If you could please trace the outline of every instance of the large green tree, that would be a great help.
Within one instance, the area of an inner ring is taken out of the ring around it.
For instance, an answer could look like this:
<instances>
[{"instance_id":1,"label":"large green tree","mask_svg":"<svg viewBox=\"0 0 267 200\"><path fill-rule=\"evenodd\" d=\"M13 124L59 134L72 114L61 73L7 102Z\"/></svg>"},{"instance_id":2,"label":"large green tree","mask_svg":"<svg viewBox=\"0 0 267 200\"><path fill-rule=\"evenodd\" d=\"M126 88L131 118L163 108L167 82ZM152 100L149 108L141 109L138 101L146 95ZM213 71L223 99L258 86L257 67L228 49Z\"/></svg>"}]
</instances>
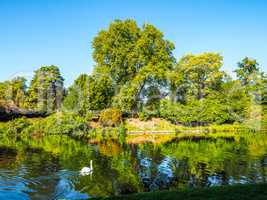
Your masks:
<instances>
[{"instance_id":1,"label":"large green tree","mask_svg":"<svg viewBox=\"0 0 267 200\"><path fill-rule=\"evenodd\" d=\"M123 21L119 20L115 20L115 21L111 23L108 29L100 31L93 41L92 45L94 50L93 57L96 63L95 73L101 74L105 73L109 75L112 79L114 83L118 86L122 85L133 78L138 69L138 65L135 53L136 43L140 36L141 31L134 20L127 20Z\"/></svg>"},{"instance_id":2,"label":"large green tree","mask_svg":"<svg viewBox=\"0 0 267 200\"><path fill-rule=\"evenodd\" d=\"M60 109L64 94L64 80L62 76L61 75L59 68L56 66L50 65L52 66L44 66L39 69L35 71L34 76L31 82L28 92L27 106L29 108L50 113Z\"/></svg>"},{"instance_id":3,"label":"large green tree","mask_svg":"<svg viewBox=\"0 0 267 200\"><path fill-rule=\"evenodd\" d=\"M111 77L115 90L114 105L119 107L124 110L131 111L137 107L147 97L141 97L142 90L156 85L155 82L163 84L166 79L167 72L173 68L175 61L173 54L174 45L169 41L164 39L164 34L152 25L146 24L141 28L138 27L135 21L131 20L117 20L110 24L109 29L99 32L93 42L94 51L93 56L96 63L96 67L93 73L99 75L104 74ZM151 92L147 92L148 96L150 96Z\"/></svg>"}]
</instances>

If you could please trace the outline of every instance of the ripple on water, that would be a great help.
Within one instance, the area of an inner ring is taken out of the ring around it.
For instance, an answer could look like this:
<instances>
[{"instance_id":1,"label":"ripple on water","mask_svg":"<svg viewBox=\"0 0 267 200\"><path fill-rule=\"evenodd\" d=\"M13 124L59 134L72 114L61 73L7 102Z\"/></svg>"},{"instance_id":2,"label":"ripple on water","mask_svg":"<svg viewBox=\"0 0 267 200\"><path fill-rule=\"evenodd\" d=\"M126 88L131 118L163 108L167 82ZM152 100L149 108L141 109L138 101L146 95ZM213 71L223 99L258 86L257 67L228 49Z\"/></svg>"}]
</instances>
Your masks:
<instances>
[{"instance_id":1,"label":"ripple on water","mask_svg":"<svg viewBox=\"0 0 267 200\"><path fill-rule=\"evenodd\" d=\"M29 178L32 167L28 168L22 164L19 168L10 170L10 169L0 169L0 199L24 200L33 199L54 199L52 200L63 199L73 200L82 199L88 199L89 195L76 191L74 183L77 179L79 173L74 171L62 170L58 171L46 176L41 176L33 177Z\"/></svg>"},{"instance_id":2,"label":"ripple on water","mask_svg":"<svg viewBox=\"0 0 267 200\"><path fill-rule=\"evenodd\" d=\"M120 154L107 155L97 148L89 148L87 144L81 143L69 138L47 138L44 143L33 141L31 146L40 146L40 148L25 148L23 147L31 145L31 141L20 143L18 153L12 149L0 148L0 200L5 199L26 200L30 199L47 200L53 200L66 199L71 200L86 199L90 197L85 191L94 196L105 196L142 191L146 191L166 189L172 189L184 187L207 187L217 185L244 183L264 182L266 178L264 171L267 165L267 137L264 135L259 135L257 141L252 138L237 141L233 140L225 141L224 139L206 140L195 138L195 140L182 140L169 142L155 146L150 144L132 145L124 144L120 146ZM94 172L92 176L84 177L79 176L79 170L88 163L92 158L94 161ZM112 147L117 151L118 145L110 146L115 141L103 143L104 147L113 151ZM50 153L54 148L58 148L58 154Z\"/></svg>"}]
</instances>

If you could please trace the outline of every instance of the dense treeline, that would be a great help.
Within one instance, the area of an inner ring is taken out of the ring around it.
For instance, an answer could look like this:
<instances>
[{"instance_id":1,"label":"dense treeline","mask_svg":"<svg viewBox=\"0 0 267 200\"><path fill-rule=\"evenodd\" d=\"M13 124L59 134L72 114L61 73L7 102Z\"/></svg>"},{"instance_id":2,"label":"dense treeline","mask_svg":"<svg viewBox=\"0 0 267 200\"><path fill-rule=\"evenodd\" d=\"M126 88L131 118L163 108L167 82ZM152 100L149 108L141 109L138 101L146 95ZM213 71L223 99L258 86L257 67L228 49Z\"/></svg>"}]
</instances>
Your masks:
<instances>
[{"instance_id":1,"label":"dense treeline","mask_svg":"<svg viewBox=\"0 0 267 200\"><path fill-rule=\"evenodd\" d=\"M261 121L262 113L266 113L266 73L262 72L256 60L246 57L238 63L235 71L237 79L233 79L221 69L223 62L223 57L216 53L203 53L198 55L190 54L183 56L180 60L176 60L173 53L175 47L173 43L165 39L163 33L151 24L145 24L140 28L134 20L116 20L110 24L107 30L101 30L92 42L94 60L96 64L91 75L85 74L80 75L68 89L63 88L64 79L61 75L58 66L44 66L36 71L28 88L26 84L26 78L18 77L12 80L0 83L0 101L14 104L18 107L51 113L61 110L67 112L77 113L81 116L86 116L94 111L100 111L106 109L118 111L118 109L123 113L137 115L144 120L152 117L162 117L173 122L191 125L195 123L205 124L214 123L218 124L249 121L250 119Z\"/></svg>"}]
</instances>

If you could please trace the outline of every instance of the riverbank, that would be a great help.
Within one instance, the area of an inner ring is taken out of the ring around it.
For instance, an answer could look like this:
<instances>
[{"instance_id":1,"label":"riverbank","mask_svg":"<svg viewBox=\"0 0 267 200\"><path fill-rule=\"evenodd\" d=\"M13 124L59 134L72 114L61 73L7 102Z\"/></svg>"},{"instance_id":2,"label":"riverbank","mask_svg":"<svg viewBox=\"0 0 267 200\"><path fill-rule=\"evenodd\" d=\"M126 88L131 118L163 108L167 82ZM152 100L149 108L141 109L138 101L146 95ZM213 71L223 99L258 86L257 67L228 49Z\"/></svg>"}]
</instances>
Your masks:
<instances>
[{"instance_id":1,"label":"riverbank","mask_svg":"<svg viewBox=\"0 0 267 200\"><path fill-rule=\"evenodd\" d=\"M217 137L219 135L232 136L241 132L264 132L263 129L258 129L245 124L229 124L215 125L191 127L173 124L164 119L158 118L153 118L147 121L143 121L137 118L125 118L117 127L112 127L102 126L101 123L93 121L92 120L69 113L63 113L59 112L44 118L19 118L6 122L0 122L0 133L11 135L31 135L35 136L50 135L68 135L75 138L89 140L93 138L96 139L111 139L109 138L124 140L127 135L127 138L138 137L146 138L153 137L152 139L158 135L179 136L179 137L190 136L213 136Z\"/></svg>"},{"instance_id":2,"label":"riverbank","mask_svg":"<svg viewBox=\"0 0 267 200\"><path fill-rule=\"evenodd\" d=\"M189 189L177 191L164 191L154 192L140 193L129 195L115 197L103 198L96 198L92 200L152 200L197 200L244 200L267 200L267 184L254 184L252 185L246 185L224 186L212 187L208 188L198 189Z\"/></svg>"}]
</instances>

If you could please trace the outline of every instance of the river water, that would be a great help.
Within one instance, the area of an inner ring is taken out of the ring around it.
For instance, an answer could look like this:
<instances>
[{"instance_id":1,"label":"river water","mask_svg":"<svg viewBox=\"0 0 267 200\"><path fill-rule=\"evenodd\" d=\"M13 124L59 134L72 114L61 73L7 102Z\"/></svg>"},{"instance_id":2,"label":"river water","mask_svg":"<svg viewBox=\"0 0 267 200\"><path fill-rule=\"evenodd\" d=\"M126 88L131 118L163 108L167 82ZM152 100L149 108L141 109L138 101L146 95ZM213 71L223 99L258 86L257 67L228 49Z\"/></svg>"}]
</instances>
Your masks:
<instances>
[{"instance_id":1,"label":"river water","mask_svg":"<svg viewBox=\"0 0 267 200\"><path fill-rule=\"evenodd\" d=\"M148 191L163 190L198 187L210 187L218 185L238 184L266 182L267 178L267 135L258 133L259 134L240 134L230 137L174 137L158 136L149 140L133 139L122 142L115 140L102 140L92 143L78 141L66 136L49 136L33 138L19 138L1 137L0 142L0 199L21 200L34 199L39 200L46 199L85 199L93 197L100 197ZM87 174L81 174L80 170L84 167L89 167L92 159L92 171Z\"/></svg>"}]
</instances>

